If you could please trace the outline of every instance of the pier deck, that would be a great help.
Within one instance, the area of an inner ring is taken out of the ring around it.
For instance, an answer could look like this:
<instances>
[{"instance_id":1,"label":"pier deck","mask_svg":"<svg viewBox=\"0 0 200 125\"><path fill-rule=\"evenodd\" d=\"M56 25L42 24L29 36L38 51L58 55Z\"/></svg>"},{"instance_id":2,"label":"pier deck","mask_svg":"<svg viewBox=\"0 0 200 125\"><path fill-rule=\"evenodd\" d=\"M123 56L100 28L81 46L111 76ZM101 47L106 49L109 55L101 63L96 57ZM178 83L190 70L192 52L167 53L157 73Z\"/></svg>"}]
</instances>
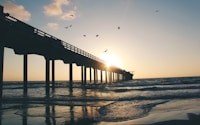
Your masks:
<instances>
[{"instance_id":1,"label":"pier deck","mask_svg":"<svg viewBox=\"0 0 200 125\"><path fill-rule=\"evenodd\" d=\"M27 58L28 54L35 54L39 55L44 56L46 63L46 93L49 94L50 72L50 61L52 61L52 80L54 83L54 74L55 70L54 63L55 60L62 60L64 63L69 64L69 80L72 87L73 80L72 71L73 73L72 65L74 62L77 66L81 66L82 78L83 84L86 84L86 68L90 68L90 81L91 79L91 69L95 70L94 71L94 84L98 78L98 74L97 70L100 70L101 81L102 83L102 71L105 71L106 77L106 83L107 81L107 74L109 78L109 82L112 82L112 77L117 76L118 81L123 80L131 80L133 75L133 74L127 71L115 66L110 66L108 70L105 62L99 58L87 52L68 43L47 33L46 33L41 30L27 24L3 12L3 8L4 7L0 6L0 92L0 97L2 96L3 74L4 47L10 48L14 50L15 54L23 55L24 56L23 60L24 64L23 63L24 69L23 67L24 75L23 73L24 83L24 93L27 94L27 74L28 70L27 66L28 62Z\"/></svg>"}]
</instances>

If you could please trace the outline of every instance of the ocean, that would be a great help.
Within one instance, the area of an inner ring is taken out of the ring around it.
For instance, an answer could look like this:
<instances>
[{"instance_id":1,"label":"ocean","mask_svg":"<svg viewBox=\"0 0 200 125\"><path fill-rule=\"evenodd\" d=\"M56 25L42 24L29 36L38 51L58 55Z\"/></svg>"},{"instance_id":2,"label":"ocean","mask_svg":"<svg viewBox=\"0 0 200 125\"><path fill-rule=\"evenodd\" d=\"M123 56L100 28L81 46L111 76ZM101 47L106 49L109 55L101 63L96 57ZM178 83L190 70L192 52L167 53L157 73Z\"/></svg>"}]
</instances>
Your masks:
<instances>
[{"instance_id":1,"label":"ocean","mask_svg":"<svg viewBox=\"0 0 200 125\"><path fill-rule=\"evenodd\" d=\"M137 79L117 83L101 84L97 84L89 83L84 86L79 83L73 83L73 91L70 91L68 82L64 81L56 81L54 89L51 89L49 98L46 98L45 91L45 83L37 81L33 82L28 82L28 95L24 97L23 94L23 82L3 82L3 96L1 100L0 111L0 125L122 125L145 125L149 124L156 125L173 125L182 124L180 125L188 124L199 125L200 121L200 77L182 77L180 78L165 78L143 79Z\"/></svg>"}]
</instances>

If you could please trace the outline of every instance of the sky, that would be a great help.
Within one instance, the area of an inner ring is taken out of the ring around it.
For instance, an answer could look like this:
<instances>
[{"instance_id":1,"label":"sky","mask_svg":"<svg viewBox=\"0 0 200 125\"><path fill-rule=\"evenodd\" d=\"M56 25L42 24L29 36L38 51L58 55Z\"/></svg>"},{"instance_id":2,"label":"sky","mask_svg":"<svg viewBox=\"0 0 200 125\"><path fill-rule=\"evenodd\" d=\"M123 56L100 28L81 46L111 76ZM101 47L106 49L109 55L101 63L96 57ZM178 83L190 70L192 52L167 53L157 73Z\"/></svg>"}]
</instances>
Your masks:
<instances>
[{"instance_id":1,"label":"sky","mask_svg":"<svg viewBox=\"0 0 200 125\"><path fill-rule=\"evenodd\" d=\"M86 51L98 57L111 60L117 66L128 71L134 71L134 78L148 78L169 77L200 76L200 7L200 0L33 0L0 0L0 4L4 6L4 11L17 18L60 39ZM12 49L5 48L4 65L4 80L22 80L23 68L23 55L15 55ZM28 58L28 65L29 69L28 76L28 80L41 80L45 79L45 66L44 57L36 55L30 55ZM59 60L56 63L56 80L65 80L68 76L68 65ZM74 74L79 74L81 68L74 65ZM78 76L74 76L74 79L79 79L80 75Z\"/></svg>"}]
</instances>

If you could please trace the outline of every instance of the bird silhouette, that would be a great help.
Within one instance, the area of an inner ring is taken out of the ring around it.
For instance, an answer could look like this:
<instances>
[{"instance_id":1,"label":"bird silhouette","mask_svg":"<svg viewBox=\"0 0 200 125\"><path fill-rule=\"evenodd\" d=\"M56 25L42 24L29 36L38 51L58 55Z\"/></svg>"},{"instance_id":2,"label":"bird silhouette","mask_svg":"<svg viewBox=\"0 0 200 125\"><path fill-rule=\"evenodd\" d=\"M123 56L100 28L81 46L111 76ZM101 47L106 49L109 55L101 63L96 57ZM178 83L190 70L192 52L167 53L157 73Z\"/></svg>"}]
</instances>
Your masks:
<instances>
[{"instance_id":1,"label":"bird silhouette","mask_svg":"<svg viewBox=\"0 0 200 125\"><path fill-rule=\"evenodd\" d=\"M107 49L103 51L105 52L105 53L109 50Z\"/></svg>"},{"instance_id":2,"label":"bird silhouette","mask_svg":"<svg viewBox=\"0 0 200 125\"><path fill-rule=\"evenodd\" d=\"M98 33L96 36L97 37L99 37Z\"/></svg>"},{"instance_id":3,"label":"bird silhouette","mask_svg":"<svg viewBox=\"0 0 200 125\"><path fill-rule=\"evenodd\" d=\"M86 35L82 35L85 37L86 37Z\"/></svg>"},{"instance_id":4,"label":"bird silhouette","mask_svg":"<svg viewBox=\"0 0 200 125\"><path fill-rule=\"evenodd\" d=\"M120 29L119 25L118 27L118 31Z\"/></svg>"},{"instance_id":5,"label":"bird silhouette","mask_svg":"<svg viewBox=\"0 0 200 125\"><path fill-rule=\"evenodd\" d=\"M65 29L68 29L72 27L72 23L71 25L65 27Z\"/></svg>"}]
</instances>

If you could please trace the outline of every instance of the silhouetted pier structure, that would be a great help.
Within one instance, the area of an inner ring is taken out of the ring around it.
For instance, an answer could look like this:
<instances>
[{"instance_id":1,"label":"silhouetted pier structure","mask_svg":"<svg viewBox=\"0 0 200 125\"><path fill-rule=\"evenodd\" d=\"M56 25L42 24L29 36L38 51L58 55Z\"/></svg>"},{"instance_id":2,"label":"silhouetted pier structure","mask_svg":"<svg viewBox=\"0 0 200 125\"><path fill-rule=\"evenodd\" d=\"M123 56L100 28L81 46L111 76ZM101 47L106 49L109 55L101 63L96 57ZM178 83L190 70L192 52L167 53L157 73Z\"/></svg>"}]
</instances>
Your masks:
<instances>
[{"instance_id":1,"label":"silhouetted pier structure","mask_svg":"<svg viewBox=\"0 0 200 125\"><path fill-rule=\"evenodd\" d=\"M27 83L28 79L27 75L28 71L28 54L35 54L44 56L46 63L46 94L49 95L50 81L50 63L52 69L51 73L52 84L55 80L55 60L62 60L64 63L69 64L69 78L70 88L72 88L73 78L73 64L74 62L77 66L81 66L81 74L82 83L86 85L87 77L86 69L89 68L90 70L90 83L92 79L92 68L94 72L93 75L94 83L96 83L98 79L98 69L100 72L100 81L103 82L102 76L104 70L105 79L105 83L114 81L115 78L117 81L128 80L132 79L133 74L117 67L113 66L107 67L105 62L99 58L81 49L74 46L55 37L51 35L29 25L13 17L8 14L3 12L3 8L4 7L0 6L0 97L2 97L3 87L3 71L4 65L3 67L4 57L4 47L10 48L14 50L15 54L23 55L23 72L24 90L24 94L27 95ZM52 63L49 62L52 61ZM54 84L51 85L54 86Z\"/></svg>"}]
</instances>

